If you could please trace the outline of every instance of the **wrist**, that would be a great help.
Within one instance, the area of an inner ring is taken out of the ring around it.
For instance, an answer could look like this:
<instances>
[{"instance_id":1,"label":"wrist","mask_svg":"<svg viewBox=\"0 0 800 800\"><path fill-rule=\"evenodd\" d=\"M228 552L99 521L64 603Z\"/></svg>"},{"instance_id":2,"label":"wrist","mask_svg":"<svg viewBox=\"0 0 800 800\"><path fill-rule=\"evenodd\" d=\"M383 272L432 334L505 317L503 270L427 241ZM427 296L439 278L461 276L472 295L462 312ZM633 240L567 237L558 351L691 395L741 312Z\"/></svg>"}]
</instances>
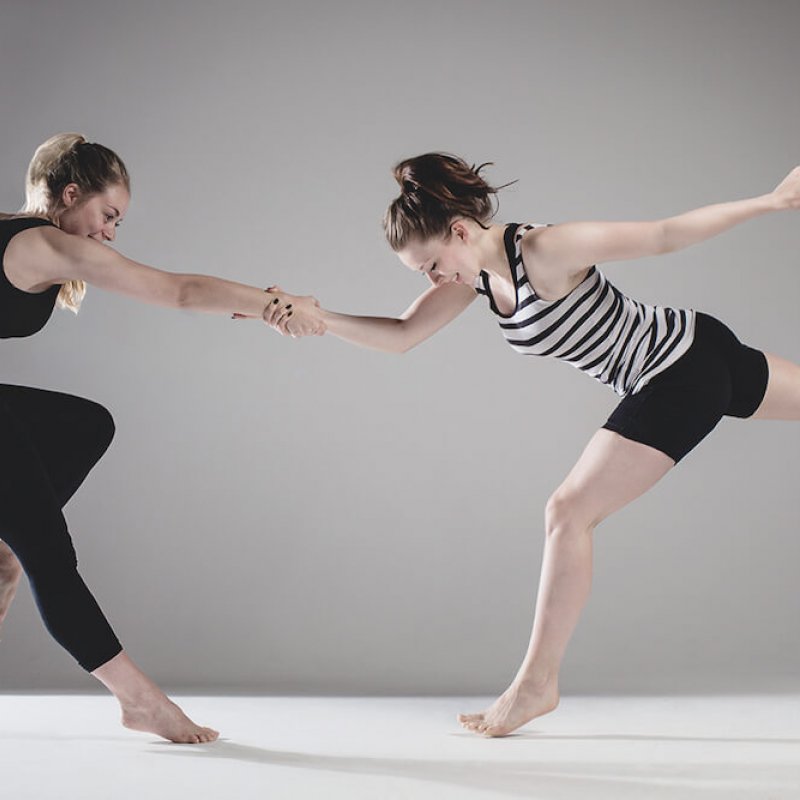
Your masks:
<instances>
[{"instance_id":1,"label":"wrist","mask_svg":"<svg viewBox=\"0 0 800 800\"><path fill-rule=\"evenodd\" d=\"M775 191L773 191L756 199L766 212L786 210L790 208L788 201Z\"/></svg>"}]
</instances>

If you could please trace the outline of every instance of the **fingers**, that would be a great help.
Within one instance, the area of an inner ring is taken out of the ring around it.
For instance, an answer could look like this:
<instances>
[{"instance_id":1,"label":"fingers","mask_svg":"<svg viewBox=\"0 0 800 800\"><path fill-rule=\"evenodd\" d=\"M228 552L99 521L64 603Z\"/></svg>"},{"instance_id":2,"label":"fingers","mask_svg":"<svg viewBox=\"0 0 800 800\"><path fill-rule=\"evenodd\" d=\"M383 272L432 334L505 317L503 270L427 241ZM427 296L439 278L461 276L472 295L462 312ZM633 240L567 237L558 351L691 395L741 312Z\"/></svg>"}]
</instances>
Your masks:
<instances>
[{"instance_id":1,"label":"fingers","mask_svg":"<svg viewBox=\"0 0 800 800\"><path fill-rule=\"evenodd\" d=\"M289 321L293 313L292 303L290 303L274 313L273 317L274 321L273 324L279 326L283 323Z\"/></svg>"},{"instance_id":2,"label":"fingers","mask_svg":"<svg viewBox=\"0 0 800 800\"><path fill-rule=\"evenodd\" d=\"M280 318L291 305L284 307L280 302L279 298L275 298L268 303L263 312L262 315L264 322L274 327Z\"/></svg>"}]
</instances>

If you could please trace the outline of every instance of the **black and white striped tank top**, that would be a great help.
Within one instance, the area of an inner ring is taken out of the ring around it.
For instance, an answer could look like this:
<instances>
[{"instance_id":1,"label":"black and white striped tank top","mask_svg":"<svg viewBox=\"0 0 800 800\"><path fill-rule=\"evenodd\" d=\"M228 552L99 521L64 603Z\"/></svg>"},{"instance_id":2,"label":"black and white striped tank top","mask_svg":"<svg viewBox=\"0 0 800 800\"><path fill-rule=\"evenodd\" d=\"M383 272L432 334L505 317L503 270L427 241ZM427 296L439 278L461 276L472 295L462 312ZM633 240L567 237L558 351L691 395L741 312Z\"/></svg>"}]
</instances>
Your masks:
<instances>
[{"instance_id":1,"label":"black and white striped tank top","mask_svg":"<svg viewBox=\"0 0 800 800\"><path fill-rule=\"evenodd\" d=\"M536 295L522 262L521 241L526 231L545 225L536 224L508 224L505 233L506 252L516 285L516 308L512 314L504 315L498 309L491 292L488 274L482 270L474 286L478 293L488 296L492 310L500 319L500 326L506 339L515 350L523 354L554 357L569 363L609 386L619 395L634 394L643 388L648 381L677 361L690 347L694 334L695 314L693 310L668 308L645 304L627 297L609 282L596 266L591 267L585 279L567 295L555 301L543 300Z\"/></svg>"}]
</instances>

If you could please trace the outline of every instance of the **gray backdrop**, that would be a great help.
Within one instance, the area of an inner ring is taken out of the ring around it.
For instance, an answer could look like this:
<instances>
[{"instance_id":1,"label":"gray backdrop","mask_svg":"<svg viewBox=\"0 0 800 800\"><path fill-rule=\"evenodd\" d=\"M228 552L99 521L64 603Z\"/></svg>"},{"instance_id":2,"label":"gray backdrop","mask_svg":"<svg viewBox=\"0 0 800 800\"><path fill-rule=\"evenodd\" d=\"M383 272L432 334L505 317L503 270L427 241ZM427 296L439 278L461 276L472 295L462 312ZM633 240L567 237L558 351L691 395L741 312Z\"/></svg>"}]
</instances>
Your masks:
<instances>
[{"instance_id":1,"label":"gray backdrop","mask_svg":"<svg viewBox=\"0 0 800 800\"><path fill-rule=\"evenodd\" d=\"M133 202L117 241L121 252L150 264L316 294L329 309L396 315L425 287L383 243L379 217L396 190L389 167L400 158L436 148L495 163L490 178L520 181L502 193L500 220L647 219L769 191L800 160L798 103L800 6L792 0L629 0L348 2L3 0L0 23L1 209L21 205L24 170L35 146L55 131L76 130L119 151L133 175ZM113 447L66 510L85 576L134 658L168 689L312 693L490 693L505 688L527 645L543 545L542 505L615 404L614 393L567 366L514 355L481 300L441 334L403 357L360 350L330 337L292 342L255 323L161 309L91 289L79 317L59 311L40 336L2 343L2 379L89 396L110 407L119 427ZM711 438L648 495L597 529L594 591L562 667L563 693L765 691L798 688L799 425L725 420ZM610 278L637 299L699 308L720 316L747 342L798 360L798 216L785 213L748 223L714 240L670 256L606 266ZM26 587L21 590L0 641L1 690L91 690L96 686L45 633Z\"/></svg>"}]
</instances>

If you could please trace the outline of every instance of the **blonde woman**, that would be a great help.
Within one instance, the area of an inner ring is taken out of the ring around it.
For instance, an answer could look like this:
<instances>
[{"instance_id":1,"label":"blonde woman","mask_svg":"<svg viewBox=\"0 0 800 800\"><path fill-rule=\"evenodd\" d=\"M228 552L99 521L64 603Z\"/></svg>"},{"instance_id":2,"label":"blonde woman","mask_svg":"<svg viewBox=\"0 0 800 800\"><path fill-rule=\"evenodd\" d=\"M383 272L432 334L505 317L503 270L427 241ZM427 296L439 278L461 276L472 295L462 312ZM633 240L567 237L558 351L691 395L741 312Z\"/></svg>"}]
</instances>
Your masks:
<instances>
[{"instance_id":1,"label":"blonde woman","mask_svg":"<svg viewBox=\"0 0 800 800\"><path fill-rule=\"evenodd\" d=\"M626 296L606 279L596 264L671 252L708 239L750 219L776 211L800 208L800 166L792 171L773 191L752 198L702 207L667 219L637 222L571 222L559 225L525 224L493 225L495 188L461 158L433 152L399 162L394 174L402 189L383 219L387 240L403 264L433 283L398 319L322 312L328 332L353 344L390 352L405 352L446 326L479 296L485 296L507 342L521 354L559 358L612 388L622 399L610 418L591 438L577 463L552 495L544 511L545 547L534 621L527 653L510 686L487 710L458 717L464 728L488 736L503 736L558 706L561 661L591 589L593 532L599 523L652 488L715 427L723 416L800 421L800 365L742 344L726 325L703 312L648 305ZM267 306L263 320L282 330L286 324ZM532 405L528 423L536 430L536 408ZM518 445L533 448L532 439Z\"/></svg>"},{"instance_id":2,"label":"blonde woman","mask_svg":"<svg viewBox=\"0 0 800 800\"><path fill-rule=\"evenodd\" d=\"M174 742L201 743L216 740L217 731L195 724L130 660L77 570L77 561L62 509L110 444L115 423L104 407L83 398L20 386L0 385L0 623L7 612L23 569L27 575L44 622L51 634L82 666L109 689L120 703L124 726L154 733ZM260 315L268 303L274 306L277 317L298 335L320 334L324 329L315 299L281 294L266 295L262 289L204 275L171 273L132 261L104 245L115 240L116 229L125 216L130 198L130 180L124 164L114 152L77 134L59 134L37 148L26 175L26 205L19 214L0 214L0 339L34 335L48 322L55 305L77 312L87 284L123 294L143 302L210 313Z\"/></svg>"}]
</instances>

